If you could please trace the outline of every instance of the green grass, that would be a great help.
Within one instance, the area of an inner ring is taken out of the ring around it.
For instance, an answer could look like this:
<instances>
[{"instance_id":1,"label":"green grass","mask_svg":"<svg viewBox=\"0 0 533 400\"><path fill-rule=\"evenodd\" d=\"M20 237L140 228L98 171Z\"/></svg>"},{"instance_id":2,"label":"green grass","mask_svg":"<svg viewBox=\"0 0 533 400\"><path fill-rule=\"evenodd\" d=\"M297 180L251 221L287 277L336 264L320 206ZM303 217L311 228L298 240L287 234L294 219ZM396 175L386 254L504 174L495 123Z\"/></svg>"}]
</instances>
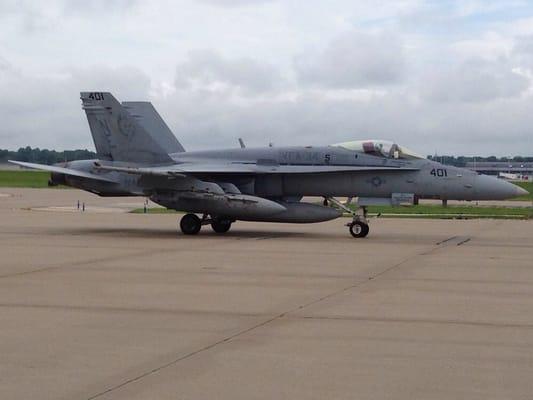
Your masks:
<instances>
[{"instance_id":1,"label":"green grass","mask_svg":"<svg viewBox=\"0 0 533 400\"><path fill-rule=\"evenodd\" d=\"M484 206L452 206L444 207L436 205L416 205L418 206L402 207L380 206L372 206L368 207L369 215L375 215L380 214L385 217L407 217L430 218L493 218L516 219L529 219L533 218L533 207L506 207Z\"/></svg>"},{"instance_id":2,"label":"green grass","mask_svg":"<svg viewBox=\"0 0 533 400\"><path fill-rule=\"evenodd\" d=\"M0 171L0 187L25 188L48 188L48 181L50 178L50 173L46 171L39 171L9 170L4 171Z\"/></svg>"},{"instance_id":3,"label":"green grass","mask_svg":"<svg viewBox=\"0 0 533 400\"><path fill-rule=\"evenodd\" d=\"M521 187L529 192L529 194L528 195L520 196L512 199L510 200L517 201L533 201L533 182L512 182L515 184Z\"/></svg>"}]
</instances>

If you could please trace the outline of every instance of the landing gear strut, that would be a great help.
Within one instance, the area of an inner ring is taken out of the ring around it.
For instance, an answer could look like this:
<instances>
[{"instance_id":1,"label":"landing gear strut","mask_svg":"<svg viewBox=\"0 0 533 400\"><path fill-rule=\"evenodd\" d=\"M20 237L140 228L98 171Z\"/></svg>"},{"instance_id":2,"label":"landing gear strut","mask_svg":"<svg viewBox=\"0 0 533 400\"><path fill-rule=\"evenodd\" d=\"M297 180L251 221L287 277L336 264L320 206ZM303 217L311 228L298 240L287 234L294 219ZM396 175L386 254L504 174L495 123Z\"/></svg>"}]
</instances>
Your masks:
<instances>
[{"instance_id":1,"label":"landing gear strut","mask_svg":"<svg viewBox=\"0 0 533 400\"><path fill-rule=\"evenodd\" d=\"M358 207L356 211L348 207L333 197L330 197L326 200L336 205L343 210L351 214L352 216L352 221L346 224L349 228L350 233L353 237L358 238L362 238L367 236L369 232L369 227L367 217L367 210L365 206ZM351 198L350 198L346 204L348 204L351 202Z\"/></svg>"},{"instance_id":2,"label":"landing gear strut","mask_svg":"<svg viewBox=\"0 0 533 400\"><path fill-rule=\"evenodd\" d=\"M217 217L209 217L206 213L200 218L195 214L190 213L183 216L180 222L180 228L183 234L188 235L195 235L199 233L201 229L202 225L206 225L210 224L214 232L219 233L224 233L228 232L232 224L233 220L227 218Z\"/></svg>"}]
</instances>

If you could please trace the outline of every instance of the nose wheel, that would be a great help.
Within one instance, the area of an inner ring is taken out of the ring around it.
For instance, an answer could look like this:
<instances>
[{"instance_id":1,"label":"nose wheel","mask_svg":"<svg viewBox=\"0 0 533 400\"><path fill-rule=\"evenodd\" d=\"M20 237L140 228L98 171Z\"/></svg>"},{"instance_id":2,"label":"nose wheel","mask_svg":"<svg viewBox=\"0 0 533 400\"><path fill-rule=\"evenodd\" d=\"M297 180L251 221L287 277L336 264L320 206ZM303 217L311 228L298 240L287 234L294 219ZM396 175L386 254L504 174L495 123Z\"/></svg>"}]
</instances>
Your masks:
<instances>
[{"instance_id":1,"label":"nose wheel","mask_svg":"<svg viewBox=\"0 0 533 400\"><path fill-rule=\"evenodd\" d=\"M325 198L324 202L332 203L341 209L352 215L353 220L345 225L350 228L349 229L350 234L355 238L362 238L367 236L369 232L369 226L367 218L367 210L365 206L359 207L355 210L346 206L351 203L352 198L349 198L346 204L341 203L340 201L332 197L327 197L329 198Z\"/></svg>"},{"instance_id":2,"label":"nose wheel","mask_svg":"<svg viewBox=\"0 0 533 400\"><path fill-rule=\"evenodd\" d=\"M361 221L353 221L350 223L346 225L349 227L350 234L355 238L362 238L367 236L369 232L369 226L368 224Z\"/></svg>"}]
</instances>

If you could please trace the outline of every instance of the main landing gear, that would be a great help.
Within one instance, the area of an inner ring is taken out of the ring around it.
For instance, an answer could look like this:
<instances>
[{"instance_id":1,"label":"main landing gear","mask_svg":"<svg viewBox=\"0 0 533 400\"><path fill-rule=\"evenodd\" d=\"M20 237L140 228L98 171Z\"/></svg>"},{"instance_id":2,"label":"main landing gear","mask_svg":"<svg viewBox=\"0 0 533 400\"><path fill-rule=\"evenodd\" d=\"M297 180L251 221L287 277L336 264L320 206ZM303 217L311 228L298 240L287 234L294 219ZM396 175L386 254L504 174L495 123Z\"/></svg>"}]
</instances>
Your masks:
<instances>
[{"instance_id":1,"label":"main landing gear","mask_svg":"<svg viewBox=\"0 0 533 400\"><path fill-rule=\"evenodd\" d=\"M180 222L180 228L183 234L188 235L195 235L199 233L201 229L202 225L206 225L210 224L214 232L219 233L224 233L228 232L231 226L234 221L230 219L221 217L209 217L206 213L200 218L195 214L190 213L183 216Z\"/></svg>"},{"instance_id":2,"label":"main landing gear","mask_svg":"<svg viewBox=\"0 0 533 400\"><path fill-rule=\"evenodd\" d=\"M365 206L358 207L356 211L346 206L351 202L351 197L346 204L344 204L332 197L325 198L324 203L329 202L334 204L343 210L351 214L352 216L352 221L346 224L345 226L349 227L350 234L355 238L362 238L367 236L369 232L369 226L367 218L367 210Z\"/></svg>"}]
</instances>

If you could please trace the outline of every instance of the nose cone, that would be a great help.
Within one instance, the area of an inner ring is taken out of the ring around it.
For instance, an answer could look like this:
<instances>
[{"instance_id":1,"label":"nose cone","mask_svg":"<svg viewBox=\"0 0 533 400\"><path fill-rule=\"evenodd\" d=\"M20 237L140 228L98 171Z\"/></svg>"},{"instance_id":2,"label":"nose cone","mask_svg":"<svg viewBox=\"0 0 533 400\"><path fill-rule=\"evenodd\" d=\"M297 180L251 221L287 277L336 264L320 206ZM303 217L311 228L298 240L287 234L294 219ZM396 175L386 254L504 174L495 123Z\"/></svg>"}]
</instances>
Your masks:
<instances>
[{"instance_id":1,"label":"nose cone","mask_svg":"<svg viewBox=\"0 0 533 400\"><path fill-rule=\"evenodd\" d=\"M529 192L527 190L516 185L512 185L515 186L516 192L515 196L522 196L529 195Z\"/></svg>"},{"instance_id":2,"label":"nose cone","mask_svg":"<svg viewBox=\"0 0 533 400\"><path fill-rule=\"evenodd\" d=\"M477 200L503 200L523 195L527 195L529 192L518 186L504 180L485 175L476 175L474 186Z\"/></svg>"}]
</instances>

